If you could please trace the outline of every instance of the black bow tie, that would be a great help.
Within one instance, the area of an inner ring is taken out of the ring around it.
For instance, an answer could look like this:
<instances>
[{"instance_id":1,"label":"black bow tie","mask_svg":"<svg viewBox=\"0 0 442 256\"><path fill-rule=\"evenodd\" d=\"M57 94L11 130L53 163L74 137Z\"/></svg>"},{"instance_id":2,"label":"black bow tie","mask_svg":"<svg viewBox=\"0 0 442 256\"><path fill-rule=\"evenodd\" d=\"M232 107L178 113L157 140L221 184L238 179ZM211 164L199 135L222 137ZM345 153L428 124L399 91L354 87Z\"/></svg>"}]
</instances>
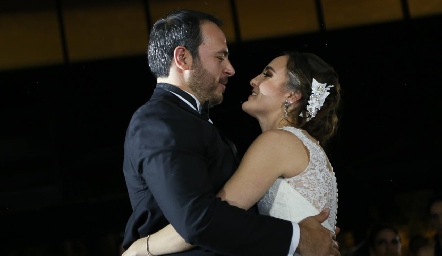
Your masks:
<instances>
[{"instance_id":1,"label":"black bow tie","mask_svg":"<svg viewBox=\"0 0 442 256\"><path fill-rule=\"evenodd\" d=\"M155 86L174 93L178 94L179 95L189 102L189 103L193 105L195 109L198 109L197 106L196 100L186 92L173 85L165 83L159 83ZM209 120L209 106L208 102L206 102L201 105L201 110L200 114L207 120Z\"/></svg>"}]
</instances>

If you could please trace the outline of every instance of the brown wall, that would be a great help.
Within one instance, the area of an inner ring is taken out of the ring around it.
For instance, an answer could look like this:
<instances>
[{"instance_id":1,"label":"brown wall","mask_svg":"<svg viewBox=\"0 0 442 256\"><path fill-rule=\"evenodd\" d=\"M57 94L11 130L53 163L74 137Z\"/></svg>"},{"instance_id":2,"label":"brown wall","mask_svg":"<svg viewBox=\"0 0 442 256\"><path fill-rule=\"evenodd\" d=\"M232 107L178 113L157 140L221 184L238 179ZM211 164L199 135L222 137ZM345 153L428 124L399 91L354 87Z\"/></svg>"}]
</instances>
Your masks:
<instances>
[{"instance_id":1,"label":"brown wall","mask_svg":"<svg viewBox=\"0 0 442 256\"><path fill-rule=\"evenodd\" d=\"M50 65L56 65L81 61L140 55L145 54L148 37L149 25L167 12L176 8L189 8L213 13L225 22L224 30L229 42L245 41L315 32L319 31L321 27L328 31L380 23L403 20L404 16L403 2L407 3L409 13L411 18L442 14L442 0L339 0L321 0L322 17L318 17L318 7L315 0L288 1L284 0L239 0L235 1L221 0L128 0L122 1L110 0L106 1L100 0L91 1L81 0L10 0L0 2L0 70L16 69ZM234 22L235 16L238 20L238 26ZM325 24L318 24L323 20ZM235 8L231 6L232 1Z\"/></svg>"}]
</instances>

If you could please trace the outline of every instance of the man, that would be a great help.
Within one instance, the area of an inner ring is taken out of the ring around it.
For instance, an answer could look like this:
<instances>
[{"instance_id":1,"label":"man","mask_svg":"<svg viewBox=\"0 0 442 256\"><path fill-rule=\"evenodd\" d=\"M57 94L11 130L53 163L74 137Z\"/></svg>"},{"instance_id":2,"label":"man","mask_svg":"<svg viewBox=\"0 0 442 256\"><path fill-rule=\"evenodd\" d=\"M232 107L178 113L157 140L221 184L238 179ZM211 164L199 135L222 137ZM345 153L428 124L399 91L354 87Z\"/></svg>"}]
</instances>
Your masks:
<instances>
[{"instance_id":1,"label":"man","mask_svg":"<svg viewBox=\"0 0 442 256\"><path fill-rule=\"evenodd\" d=\"M157 79L157 86L150 100L136 111L132 118L126 134L124 159L124 172L133 211L126 227L123 247L127 249L138 238L151 234L170 223L187 242L200 246L176 255L292 255L296 250L304 255L340 255L329 231L319 224L327 218L327 213L305 219L299 224L266 216L261 216L251 211L246 211L230 205L215 196L239 165L235 158L235 147L229 140L222 136L208 118L204 116L205 108L221 103L228 78L234 75L235 71L228 58L228 50L224 33L219 27L222 23L212 15L188 10L178 10L155 23L150 36L148 55L149 67Z\"/></svg>"}]
</instances>

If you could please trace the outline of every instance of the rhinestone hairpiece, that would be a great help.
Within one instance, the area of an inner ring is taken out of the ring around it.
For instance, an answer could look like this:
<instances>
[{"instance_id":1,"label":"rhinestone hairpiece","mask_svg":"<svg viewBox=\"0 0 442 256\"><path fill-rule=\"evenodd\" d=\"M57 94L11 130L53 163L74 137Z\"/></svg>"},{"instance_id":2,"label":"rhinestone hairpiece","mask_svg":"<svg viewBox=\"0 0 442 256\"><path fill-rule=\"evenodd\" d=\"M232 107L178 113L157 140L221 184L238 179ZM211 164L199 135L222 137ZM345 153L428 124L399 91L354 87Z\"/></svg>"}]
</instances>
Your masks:
<instances>
[{"instance_id":1,"label":"rhinestone hairpiece","mask_svg":"<svg viewBox=\"0 0 442 256\"><path fill-rule=\"evenodd\" d=\"M325 100L330 93L329 91L331 87L334 87L334 85L327 85L325 82L324 84L317 82L313 77L312 88L312 94L311 94L306 108L307 110L307 122L309 121L316 116L317 113L323 105ZM299 115L302 116L302 113Z\"/></svg>"}]
</instances>

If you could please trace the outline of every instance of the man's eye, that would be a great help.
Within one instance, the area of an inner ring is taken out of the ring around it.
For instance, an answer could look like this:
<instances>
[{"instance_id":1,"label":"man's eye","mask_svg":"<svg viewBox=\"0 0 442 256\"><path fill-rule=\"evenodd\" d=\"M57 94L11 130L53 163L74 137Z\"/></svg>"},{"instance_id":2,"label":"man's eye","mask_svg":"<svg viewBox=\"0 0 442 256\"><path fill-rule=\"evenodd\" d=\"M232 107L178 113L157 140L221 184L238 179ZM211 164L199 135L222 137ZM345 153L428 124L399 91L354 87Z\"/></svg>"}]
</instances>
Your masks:
<instances>
[{"instance_id":1,"label":"man's eye","mask_svg":"<svg viewBox=\"0 0 442 256\"><path fill-rule=\"evenodd\" d=\"M223 61L225 58L222 56L218 57L217 58L221 61Z\"/></svg>"}]
</instances>

